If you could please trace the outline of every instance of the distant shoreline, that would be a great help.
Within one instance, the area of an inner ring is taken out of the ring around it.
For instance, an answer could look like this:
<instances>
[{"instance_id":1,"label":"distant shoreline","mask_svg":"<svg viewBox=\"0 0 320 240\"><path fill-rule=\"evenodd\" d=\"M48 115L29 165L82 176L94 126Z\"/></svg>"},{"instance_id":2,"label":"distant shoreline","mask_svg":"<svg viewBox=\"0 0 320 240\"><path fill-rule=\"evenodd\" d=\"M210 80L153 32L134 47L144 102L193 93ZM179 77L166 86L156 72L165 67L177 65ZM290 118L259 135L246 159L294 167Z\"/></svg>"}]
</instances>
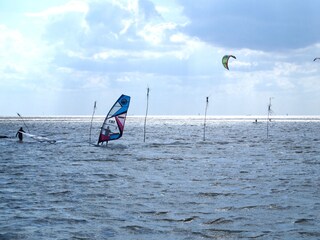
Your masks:
<instances>
[{"instance_id":1,"label":"distant shoreline","mask_svg":"<svg viewBox=\"0 0 320 240\"><path fill-rule=\"evenodd\" d=\"M24 121L86 121L91 119L91 115L63 115L57 116L50 115L48 116L24 116ZM257 119L257 122L263 122L267 120L267 116L259 115L211 115L207 117L207 121L248 121L253 122ZM271 121L320 121L320 115L276 115L271 117ZM179 119L184 120L203 120L204 116L202 115L152 115L148 116L148 120L175 120ZM17 116L0 116L0 121L21 121L21 119ZM146 116L140 115L128 115L126 120L143 118ZM106 117L102 115L95 115L94 119L103 119Z\"/></svg>"}]
</instances>

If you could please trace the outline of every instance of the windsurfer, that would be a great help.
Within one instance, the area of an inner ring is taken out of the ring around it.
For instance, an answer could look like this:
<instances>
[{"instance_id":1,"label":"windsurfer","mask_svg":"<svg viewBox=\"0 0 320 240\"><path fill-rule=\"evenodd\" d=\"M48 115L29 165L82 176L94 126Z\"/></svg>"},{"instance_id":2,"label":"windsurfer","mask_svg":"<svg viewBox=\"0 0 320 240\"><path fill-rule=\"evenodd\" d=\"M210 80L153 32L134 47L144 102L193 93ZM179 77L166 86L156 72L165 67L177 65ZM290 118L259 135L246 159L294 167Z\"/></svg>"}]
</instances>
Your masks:
<instances>
[{"instance_id":1,"label":"windsurfer","mask_svg":"<svg viewBox=\"0 0 320 240\"><path fill-rule=\"evenodd\" d=\"M112 133L108 125L107 128L102 130L102 134L106 137L108 138L106 139L109 139L110 134ZM98 144L101 142L101 145L103 145L103 141L101 141L99 140ZM107 140L105 140L107 146L108 143L108 140Z\"/></svg>"},{"instance_id":2,"label":"windsurfer","mask_svg":"<svg viewBox=\"0 0 320 240\"><path fill-rule=\"evenodd\" d=\"M16 134L16 138L18 136L20 142L24 141L23 140L23 133L25 133L25 132L21 126L20 128Z\"/></svg>"},{"instance_id":3,"label":"windsurfer","mask_svg":"<svg viewBox=\"0 0 320 240\"><path fill-rule=\"evenodd\" d=\"M105 135L108 136L110 135L111 131L108 125L106 130L105 128Z\"/></svg>"},{"instance_id":4,"label":"windsurfer","mask_svg":"<svg viewBox=\"0 0 320 240\"><path fill-rule=\"evenodd\" d=\"M106 135L109 139L109 135L112 133L108 125L106 130L105 128L105 137ZM108 145L108 141L106 141L106 145Z\"/></svg>"}]
</instances>

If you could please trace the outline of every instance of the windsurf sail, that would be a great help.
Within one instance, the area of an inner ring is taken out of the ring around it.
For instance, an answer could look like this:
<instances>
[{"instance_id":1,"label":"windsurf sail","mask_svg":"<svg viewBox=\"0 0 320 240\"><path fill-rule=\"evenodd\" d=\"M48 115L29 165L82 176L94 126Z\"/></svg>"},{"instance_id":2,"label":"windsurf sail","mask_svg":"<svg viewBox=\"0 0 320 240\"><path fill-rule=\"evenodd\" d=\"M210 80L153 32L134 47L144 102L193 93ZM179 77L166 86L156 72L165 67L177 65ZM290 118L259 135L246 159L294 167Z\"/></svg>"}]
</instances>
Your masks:
<instances>
[{"instance_id":1,"label":"windsurf sail","mask_svg":"<svg viewBox=\"0 0 320 240\"><path fill-rule=\"evenodd\" d=\"M130 96L125 95L121 95L119 98L112 107L106 117L101 128L98 143L108 142L109 141L119 139L122 135L123 134L126 117L130 102Z\"/></svg>"},{"instance_id":2,"label":"windsurf sail","mask_svg":"<svg viewBox=\"0 0 320 240\"><path fill-rule=\"evenodd\" d=\"M53 140L46 137L39 136L32 134L19 131L21 133L25 136L29 137L39 142L45 142L52 143L56 143L56 140Z\"/></svg>"},{"instance_id":3,"label":"windsurf sail","mask_svg":"<svg viewBox=\"0 0 320 240\"><path fill-rule=\"evenodd\" d=\"M22 130L22 126L18 132L24 135L25 136L29 137L39 142L43 142L54 143L57 141L55 140L53 140L45 137L34 135L29 133L30 132L28 127L25 122L22 116L18 113L16 114L19 116L28 132L28 133L27 133ZM23 131L20 131L21 130Z\"/></svg>"}]
</instances>

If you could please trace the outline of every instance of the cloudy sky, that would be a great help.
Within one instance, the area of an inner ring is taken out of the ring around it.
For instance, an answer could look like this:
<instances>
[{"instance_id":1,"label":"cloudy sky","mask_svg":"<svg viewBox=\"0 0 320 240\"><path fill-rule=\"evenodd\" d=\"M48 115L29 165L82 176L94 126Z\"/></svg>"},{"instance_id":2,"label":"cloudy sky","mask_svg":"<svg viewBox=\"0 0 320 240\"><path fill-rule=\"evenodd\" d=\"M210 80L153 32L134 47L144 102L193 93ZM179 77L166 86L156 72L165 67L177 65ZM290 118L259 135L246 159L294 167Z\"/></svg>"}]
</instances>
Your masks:
<instances>
[{"instance_id":1,"label":"cloudy sky","mask_svg":"<svg viewBox=\"0 0 320 240\"><path fill-rule=\"evenodd\" d=\"M268 101L271 96L275 115L320 115L320 61L312 61L316 57L320 57L320 1L308 0L227 0L74 0L70 1L66 0L12 0L0 1L0 116L14 116L18 112L23 115L91 115L94 101L97 100L97 114L105 115L121 93L132 96L129 115L141 115L145 114L146 98L146 88L150 87L149 115L196 115L204 113L206 96L210 96L208 114L213 115L266 115ZM229 61L229 71L223 68L221 60L226 53L238 57Z\"/></svg>"}]
</instances>

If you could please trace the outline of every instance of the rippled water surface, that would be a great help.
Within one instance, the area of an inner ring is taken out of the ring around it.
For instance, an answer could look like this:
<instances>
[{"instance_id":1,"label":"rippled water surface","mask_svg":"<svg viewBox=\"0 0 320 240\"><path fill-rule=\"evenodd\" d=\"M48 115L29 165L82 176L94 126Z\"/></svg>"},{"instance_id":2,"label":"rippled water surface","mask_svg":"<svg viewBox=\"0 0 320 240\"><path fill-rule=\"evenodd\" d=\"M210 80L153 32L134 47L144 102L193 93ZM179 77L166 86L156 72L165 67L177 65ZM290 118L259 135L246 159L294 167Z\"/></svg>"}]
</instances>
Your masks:
<instances>
[{"instance_id":1,"label":"rippled water surface","mask_svg":"<svg viewBox=\"0 0 320 240\"><path fill-rule=\"evenodd\" d=\"M0 118L0 134L10 138L0 138L0 239L187 239L320 239L320 118L276 119L270 123L269 139L266 135L266 122L261 120L255 125L250 118L208 118L205 142L203 138L203 119L195 117L149 117L147 128L147 140L143 142L143 118L129 116L123 138L109 143L108 147L98 147L88 144L90 119L85 117L55 118L26 118L25 122L31 133L57 140L55 144L39 142L26 136L22 144L12 137L23 123L15 118ZM93 124L92 141L96 141L102 118L96 118Z\"/></svg>"}]
</instances>

